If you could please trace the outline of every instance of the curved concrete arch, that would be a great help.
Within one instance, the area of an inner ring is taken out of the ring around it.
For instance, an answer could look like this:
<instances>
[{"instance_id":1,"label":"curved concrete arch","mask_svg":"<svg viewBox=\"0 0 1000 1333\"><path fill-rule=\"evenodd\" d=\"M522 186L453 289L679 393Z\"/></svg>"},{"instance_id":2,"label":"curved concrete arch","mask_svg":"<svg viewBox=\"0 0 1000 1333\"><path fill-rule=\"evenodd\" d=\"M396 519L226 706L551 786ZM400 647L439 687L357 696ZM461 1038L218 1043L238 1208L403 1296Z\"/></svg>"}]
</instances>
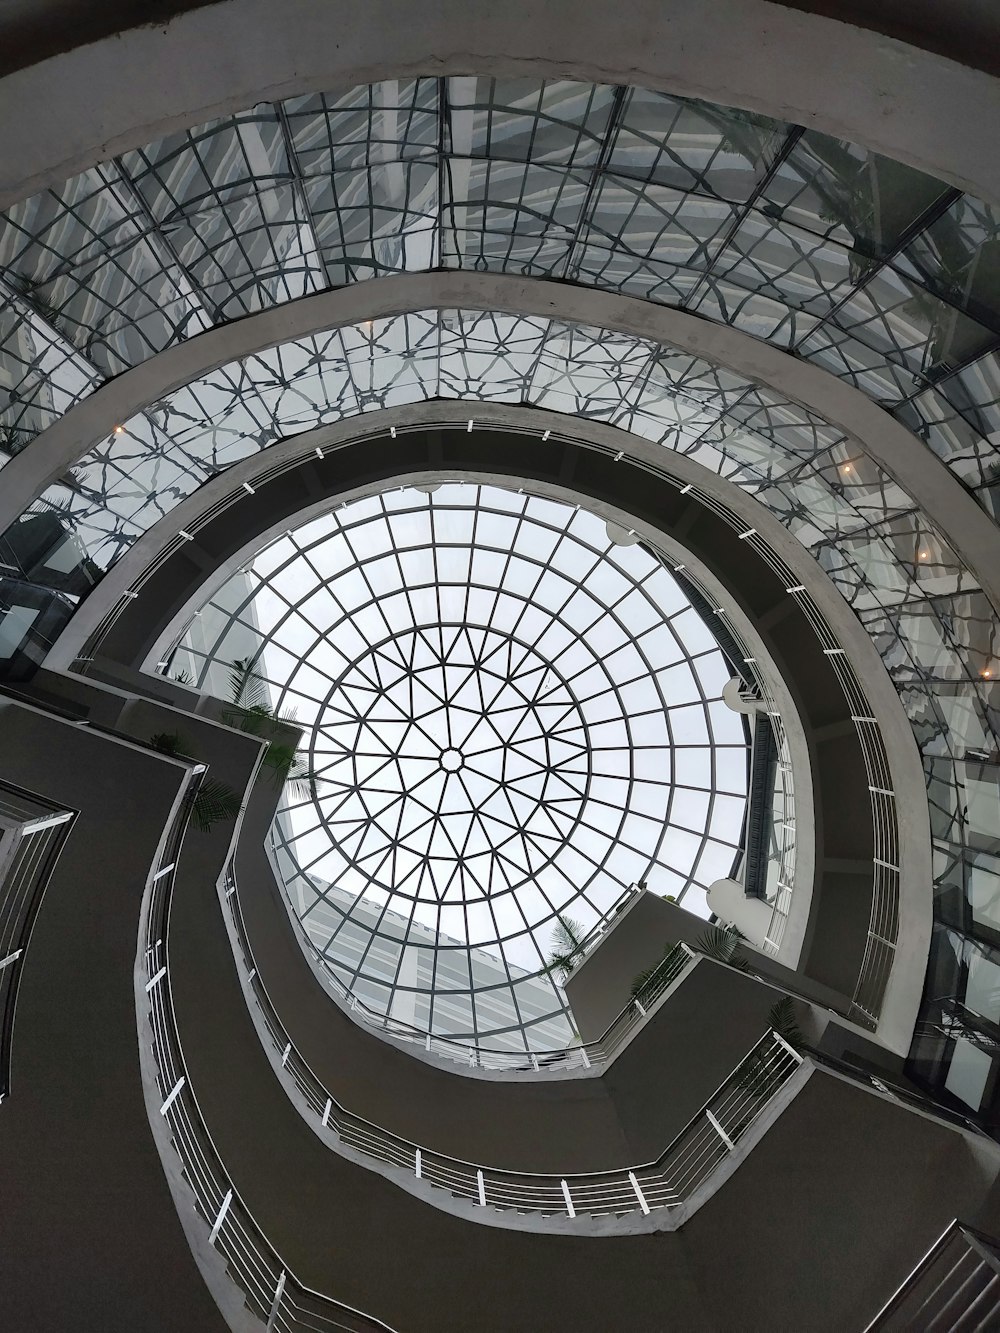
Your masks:
<instances>
[{"instance_id":1,"label":"curved concrete arch","mask_svg":"<svg viewBox=\"0 0 1000 1333\"><path fill-rule=\"evenodd\" d=\"M900 930L894 967L884 1001L877 1035L886 1045L902 1053L908 1045L921 992L931 926L931 901L924 889L931 876L929 829L924 779L911 728L902 715L900 699L869 636L824 573L797 540L751 496L687 458L602 423L572 419L572 442L583 442L612 457L626 446L629 461L683 486L690 482L734 512L759 534L813 596L864 683L874 714L885 721L882 730L897 799L901 844ZM241 488L244 481L261 484L261 475L277 466L281 471L308 462L320 446L332 462L339 450L396 426L465 424L471 412L467 402L440 401L395 408L364 417L361 431L356 417L286 440L244 460L208 483L155 526L115 565L64 632L48 664L68 666L101 620L118 602L141 571L170 551L171 543L185 524L197 529L197 516L221 503L231 489L252 500ZM541 435L547 430L570 442L566 417L532 408L477 402L475 412L481 424ZM174 611L164 610L156 630L149 633L136 660L157 660L176 632ZM218 556L198 552L196 531L190 585L200 591L218 564ZM242 534L239 543L224 556L227 572L237 569L258 542L244 543ZM360 484L356 468L345 462L341 485ZM191 611L204 594L188 591L185 606ZM310 504L309 482L301 486L300 508ZM328 493L313 476L312 498Z\"/></svg>"},{"instance_id":2,"label":"curved concrete arch","mask_svg":"<svg viewBox=\"0 0 1000 1333\"><path fill-rule=\"evenodd\" d=\"M0 208L149 139L268 100L299 93L340 89L386 78L478 73L634 84L751 109L860 143L974 192L996 197L1000 172L1000 106L989 74L855 24L761 0L627 0L616 7L613 24L600 0L553 0L542 8L528 0L498 6L447 0L422 8L418 24L406 0L374 0L345 19L342 9L310 0L229 0L175 16L165 23L122 31L8 75L0 85L0 118L19 132L7 136L0 152Z\"/></svg>"},{"instance_id":3,"label":"curved concrete arch","mask_svg":"<svg viewBox=\"0 0 1000 1333\"><path fill-rule=\"evenodd\" d=\"M43 489L123 421L157 399L221 365L283 342L341 325L425 309L468 308L537 316L626 333L688 352L775 390L841 429L910 495L923 514L946 538L1000 612L1000 533L994 523L924 442L864 394L822 368L800 360L741 331L677 309L582 286L494 274L436 271L375 280L306 297L206 332L165 351L120 376L81 402L6 465L0 505L0 531L4 531Z\"/></svg>"}]
</instances>

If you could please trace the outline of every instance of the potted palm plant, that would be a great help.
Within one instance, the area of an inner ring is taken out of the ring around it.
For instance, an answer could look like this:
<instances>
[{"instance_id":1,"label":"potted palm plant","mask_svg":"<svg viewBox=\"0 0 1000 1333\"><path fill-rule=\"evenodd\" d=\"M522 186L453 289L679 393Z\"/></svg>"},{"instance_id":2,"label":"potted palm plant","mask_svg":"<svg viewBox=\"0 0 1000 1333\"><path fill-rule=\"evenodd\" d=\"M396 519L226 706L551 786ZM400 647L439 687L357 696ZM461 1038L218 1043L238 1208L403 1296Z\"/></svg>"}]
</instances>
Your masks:
<instances>
[{"instance_id":1,"label":"potted palm plant","mask_svg":"<svg viewBox=\"0 0 1000 1333\"><path fill-rule=\"evenodd\" d=\"M267 736L280 724L295 722L294 710L276 711L270 703L266 682L250 658L233 660L229 675L230 702L223 711L223 720L245 732L262 737ZM312 769L297 747L272 735L262 763L272 772L273 784L279 788L289 783L300 796L314 795L319 775Z\"/></svg>"},{"instance_id":2,"label":"potted palm plant","mask_svg":"<svg viewBox=\"0 0 1000 1333\"><path fill-rule=\"evenodd\" d=\"M197 827L202 831L208 831L217 823L235 820L241 806L240 795L226 784L216 779L205 776L199 784L192 805L192 816ZM183 759L193 760L189 744L177 733L155 733L149 740L149 745L160 753Z\"/></svg>"}]
</instances>

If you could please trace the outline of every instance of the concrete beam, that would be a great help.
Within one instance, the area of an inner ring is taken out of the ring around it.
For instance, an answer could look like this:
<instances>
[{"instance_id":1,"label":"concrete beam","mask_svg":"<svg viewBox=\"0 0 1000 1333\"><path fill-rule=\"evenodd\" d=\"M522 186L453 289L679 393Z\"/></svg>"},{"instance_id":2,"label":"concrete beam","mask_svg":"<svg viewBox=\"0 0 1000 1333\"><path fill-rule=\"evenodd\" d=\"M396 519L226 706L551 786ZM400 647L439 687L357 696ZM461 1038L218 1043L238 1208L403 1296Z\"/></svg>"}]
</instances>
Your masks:
<instances>
[{"instance_id":1,"label":"concrete beam","mask_svg":"<svg viewBox=\"0 0 1000 1333\"><path fill-rule=\"evenodd\" d=\"M480 0L441 0L422 6L418 20L408 0L374 0L350 11L316 0L225 0L147 26L127 28L136 17L126 8L120 33L109 22L68 32L67 42L111 32L7 76L0 85L0 123L19 126L0 146L0 207L37 192L103 159L189 126L292 94L343 90L380 79L477 73L509 77L546 77L638 85L747 108L867 146L978 194L996 196L1000 179L1000 102L989 74L869 29L865 8L825 4L825 15L758 0L621 0L610 23L602 0L511 0L500 6ZM912 16L881 27L921 40ZM950 5L930 35L961 27Z\"/></svg>"},{"instance_id":2,"label":"concrete beam","mask_svg":"<svg viewBox=\"0 0 1000 1333\"><path fill-rule=\"evenodd\" d=\"M277 344L337 326L423 309L470 308L532 315L623 332L686 351L770 388L839 427L910 495L931 525L940 531L1000 612L1000 531L958 480L921 440L863 393L822 368L796 358L745 333L683 311L594 289L506 275L457 272L434 272L393 277L307 297L209 331L164 352L121 375L76 406L6 465L0 503L0 531L5 530L40 492L135 412L216 367ZM632 437L623 434L621 447L632 450ZM276 445L265 451L268 466Z\"/></svg>"},{"instance_id":3,"label":"concrete beam","mask_svg":"<svg viewBox=\"0 0 1000 1333\"><path fill-rule=\"evenodd\" d=\"M344 499L383 488L388 482L440 479L442 472L427 470L426 432L400 434L391 461L385 462L385 427L395 422L412 428L416 421L466 423L467 403L432 403L396 409L365 421L382 427L381 450L374 448L377 437L357 440L358 421L341 422L272 446L266 461L278 474L249 495L240 487L261 465L260 457L247 459L203 488L147 534L109 574L57 645L54 655L67 664L82 647L85 627L95 627L136 575L165 551L173 523L188 522L186 506L213 507L230 490L239 502L198 530L205 547L215 552L218 569L211 580L178 585L168 558L118 622L101 650L137 664L159 661L195 607L277 531L322 512L333 496ZM689 480L729 507L759 533L812 595L864 682L874 713L880 718L897 797L903 863L898 959L883 1006L879 1038L896 1051L908 1047L921 990L931 926L929 829L923 776L911 729L902 714L899 698L871 641L824 573L783 526L747 494L686 458L598 423L579 421L573 429L608 459L598 484L576 487L596 514L637 531L664 550L672 550L672 522L684 500L678 492ZM554 479L567 441L556 434L562 417L509 405L482 404L476 433L448 430L444 475L528 485L537 492L567 498ZM764 637L749 628L760 603L772 605L777 590L769 572L733 578L732 561L724 571L717 565L725 545L705 509L696 538L677 550L676 559L685 562L693 551L715 583L706 587L743 618L738 627L756 653L759 644L783 666L772 672L774 694L786 718L796 717L803 706L801 693L791 696L780 678L785 667L817 705L809 726L837 719L838 686L802 655L806 642L793 619L782 619L775 635ZM815 937L830 959L814 909L823 898L795 900L779 957L793 966ZM855 836L836 817L845 783L832 779L812 802L818 838L824 838L824 807L830 810L831 835ZM294 464L306 460L326 474L328 498L303 512ZM482 453L483 442L498 426L519 432L502 448ZM817 758L803 739L792 760L798 774L810 771ZM643 479L619 509L611 499L631 473ZM803 881L812 884L812 848L801 847ZM631 458L612 465L624 439L629 441ZM653 479L672 476L675 486L657 491ZM870 811L856 819L856 829L870 828ZM866 796L863 774L848 785ZM547 446L538 438L555 422L555 431ZM312 462L317 444L327 453L323 463ZM477 467L454 450L472 450ZM834 767L844 761L844 755L830 754Z\"/></svg>"}]
</instances>

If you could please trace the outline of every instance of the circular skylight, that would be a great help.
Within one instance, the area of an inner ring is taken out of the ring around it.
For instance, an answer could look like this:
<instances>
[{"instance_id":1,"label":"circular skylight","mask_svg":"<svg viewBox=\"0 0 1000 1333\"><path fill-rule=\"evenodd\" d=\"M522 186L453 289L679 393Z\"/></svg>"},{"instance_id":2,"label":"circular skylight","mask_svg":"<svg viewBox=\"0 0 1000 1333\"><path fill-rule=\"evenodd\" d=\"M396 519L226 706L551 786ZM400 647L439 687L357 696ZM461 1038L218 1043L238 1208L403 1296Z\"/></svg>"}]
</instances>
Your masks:
<instances>
[{"instance_id":1,"label":"circular skylight","mask_svg":"<svg viewBox=\"0 0 1000 1333\"><path fill-rule=\"evenodd\" d=\"M556 1047L571 1037L557 975L545 969L560 922L582 936L597 929L639 880L706 915L705 887L731 873L743 827L747 771L744 723L720 699L731 671L708 629L655 553L578 506L496 487L457 482L429 488L409 487L354 501L276 540L203 609L178 661L193 664L200 685L218 691L227 662L253 654L275 707L294 710L315 783L289 785L273 830L275 860L292 908L336 976L370 1005L420 1029L496 1046Z\"/></svg>"}]
</instances>

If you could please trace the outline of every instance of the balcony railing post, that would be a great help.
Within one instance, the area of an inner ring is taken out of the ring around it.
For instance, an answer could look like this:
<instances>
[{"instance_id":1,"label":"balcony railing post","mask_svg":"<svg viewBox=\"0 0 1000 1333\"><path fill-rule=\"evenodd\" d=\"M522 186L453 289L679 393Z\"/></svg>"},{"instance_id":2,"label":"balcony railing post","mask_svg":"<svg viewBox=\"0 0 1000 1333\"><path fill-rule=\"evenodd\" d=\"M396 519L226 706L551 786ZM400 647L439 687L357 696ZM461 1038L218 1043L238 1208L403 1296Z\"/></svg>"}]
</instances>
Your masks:
<instances>
[{"instance_id":1,"label":"balcony railing post","mask_svg":"<svg viewBox=\"0 0 1000 1333\"><path fill-rule=\"evenodd\" d=\"M575 1219L576 1214L567 1181L563 1178L560 1182L566 1205L568 1216Z\"/></svg>"},{"instance_id":2,"label":"balcony railing post","mask_svg":"<svg viewBox=\"0 0 1000 1333\"><path fill-rule=\"evenodd\" d=\"M272 1333L276 1326L276 1322L280 1304L285 1288L287 1277L286 1271L283 1268L277 1283L266 1328L268 1333Z\"/></svg>"},{"instance_id":3,"label":"balcony railing post","mask_svg":"<svg viewBox=\"0 0 1000 1333\"><path fill-rule=\"evenodd\" d=\"M628 1171L628 1177L640 1206L640 1208L644 1215L649 1215L650 1209L642 1190L633 1171Z\"/></svg>"},{"instance_id":4,"label":"balcony railing post","mask_svg":"<svg viewBox=\"0 0 1000 1333\"><path fill-rule=\"evenodd\" d=\"M233 1195L233 1189L231 1188L227 1191L210 1233L209 1240L209 1245L213 1246L218 1236L232 1201Z\"/></svg>"},{"instance_id":5,"label":"balcony railing post","mask_svg":"<svg viewBox=\"0 0 1000 1333\"><path fill-rule=\"evenodd\" d=\"M721 1124L711 1111L706 1108L705 1115L707 1119L723 1141L728 1150L732 1151L735 1147L735 1143L723 1128Z\"/></svg>"},{"instance_id":6,"label":"balcony railing post","mask_svg":"<svg viewBox=\"0 0 1000 1333\"><path fill-rule=\"evenodd\" d=\"M486 1200L484 1176L482 1169L477 1169L477 1178L479 1201L480 1205L486 1207Z\"/></svg>"},{"instance_id":7,"label":"balcony railing post","mask_svg":"<svg viewBox=\"0 0 1000 1333\"><path fill-rule=\"evenodd\" d=\"M788 1041L777 1032L772 1030L771 1036L786 1052L792 1056L797 1063L801 1063L803 1058L801 1054L792 1047Z\"/></svg>"}]
</instances>

